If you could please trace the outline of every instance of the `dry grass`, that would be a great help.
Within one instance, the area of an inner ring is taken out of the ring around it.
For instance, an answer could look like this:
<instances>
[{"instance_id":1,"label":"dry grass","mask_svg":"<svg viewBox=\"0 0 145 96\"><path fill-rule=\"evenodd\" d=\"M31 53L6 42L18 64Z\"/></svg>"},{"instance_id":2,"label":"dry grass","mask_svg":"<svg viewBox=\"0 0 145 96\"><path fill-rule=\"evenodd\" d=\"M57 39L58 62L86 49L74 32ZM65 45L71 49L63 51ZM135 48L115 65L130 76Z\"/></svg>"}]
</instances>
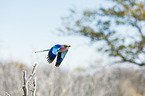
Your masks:
<instances>
[{"instance_id":1,"label":"dry grass","mask_svg":"<svg viewBox=\"0 0 145 96\"><path fill-rule=\"evenodd\" d=\"M96 71L95 73L91 74L79 74L79 72L76 74L69 72L62 71L57 68L48 66L50 68L43 69L45 68L40 68L39 65L36 73L37 79L37 95L35 96L145 96L145 71L144 73L145 68L141 68L137 70L133 70L128 68L115 67L117 68L108 67L101 71ZM0 96L22 96L23 92L22 87L23 83L22 76L22 71L26 69L28 73L33 68L28 68L22 64L8 63L10 64L0 64ZM29 87L31 88L31 83Z\"/></svg>"}]
</instances>

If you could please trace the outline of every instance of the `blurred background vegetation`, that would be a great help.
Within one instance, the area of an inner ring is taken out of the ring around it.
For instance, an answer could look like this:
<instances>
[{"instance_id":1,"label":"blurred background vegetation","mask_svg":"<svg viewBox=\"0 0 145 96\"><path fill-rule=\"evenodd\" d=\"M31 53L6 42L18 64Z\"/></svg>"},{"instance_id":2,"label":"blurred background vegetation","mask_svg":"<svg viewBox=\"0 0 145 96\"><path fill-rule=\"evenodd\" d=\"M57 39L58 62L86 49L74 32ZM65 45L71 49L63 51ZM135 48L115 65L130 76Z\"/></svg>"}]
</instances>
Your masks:
<instances>
[{"instance_id":1,"label":"blurred background vegetation","mask_svg":"<svg viewBox=\"0 0 145 96\"><path fill-rule=\"evenodd\" d=\"M98 51L101 51L108 54L108 55L113 57L117 57L121 58L114 63L122 63L126 62L140 66L144 66L145 64L145 30L145 5L144 7L145 1L139 0L110 0L108 1L113 2L111 7L107 8L91 9L84 10L84 11L80 13L75 10L76 9L71 9L71 15L68 16L64 18L65 29L60 30L64 32L70 34L77 33L86 37L90 38L92 41L101 42L100 47L99 45Z\"/></svg>"},{"instance_id":2,"label":"blurred background vegetation","mask_svg":"<svg viewBox=\"0 0 145 96\"><path fill-rule=\"evenodd\" d=\"M71 71L67 70L63 70L60 68L51 67L55 64L49 67L43 67L39 66L36 73L37 81L37 89L36 96L145 96L145 67L144 69L145 61L145 28L144 30L145 22L145 1L139 0L108 0L113 3L109 8L101 7L97 9L85 9L79 13L77 9L71 9L70 12L72 13L62 19L64 27L59 30L64 34L73 35L80 35L90 38L91 42L101 44L97 48L98 51L108 55L114 58L114 64L119 64L117 65L107 66L99 68L97 66L98 62L89 68L87 69L79 67ZM23 70L27 70L28 74L32 71L27 65L20 62L14 62L8 61L10 62L0 62L0 96L22 96L23 92L22 87L23 84L22 75ZM32 87L32 84L29 84L30 91ZM126 65L122 67L122 63ZM130 63L133 66L128 66ZM133 65L137 65L139 67L135 68L137 67Z\"/></svg>"},{"instance_id":3,"label":"blurred background vegetation","mask_svg":"<svg viewBox=\"0 0 145 96\"><path fill-rule=\"evenodd\" d=\"M90 74L90 73L86 72L86 70L73 70L72 72L64 70L59 69L53 66L49 67L41 68L39 65L38 68L36 72L37 81L37 85L36 96L144 96L145 94L145 77L144 72L145 74L145 68L142 67L138 69L134 69L133 67L119 67L115 66L102 68L101 70L96 70ZM25 70L27 71L27 75L30 75L31 71L32 68L30 68L26 66L21 63L15 62L10 62L3 64L1 62L0 67L0 96L22 96L23 92L22 86L23 84L23 71ZM29 91L33 89L33 84L29 82Z\"/></svg>"}]
</instances>

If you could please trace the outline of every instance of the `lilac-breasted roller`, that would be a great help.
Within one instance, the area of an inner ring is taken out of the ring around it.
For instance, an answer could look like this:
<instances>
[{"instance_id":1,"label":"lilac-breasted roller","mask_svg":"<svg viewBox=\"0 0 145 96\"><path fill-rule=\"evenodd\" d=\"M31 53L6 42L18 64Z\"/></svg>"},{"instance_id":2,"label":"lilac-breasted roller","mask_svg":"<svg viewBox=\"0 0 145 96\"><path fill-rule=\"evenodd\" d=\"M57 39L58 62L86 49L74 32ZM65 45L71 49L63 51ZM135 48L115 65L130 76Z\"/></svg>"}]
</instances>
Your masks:
<instances>
[{"instance_id":1,"label":"lilac-breasted roller","mask_svg":"<svg viewBox=\"0 0 145 96\"><path fill-rule=\"evenodd\" d=\"M44 50L42 51L38 51L34 53L42 52L49 51L48 55L47 60L49 63L52 63L55 58L57 57L56 63L55 66L58 67L59 67L59 66L63 60L68 51L68 49L72 46L68 45L65 45L58 44L54 45L51 49Z\"/></svg>"}]
</instances>

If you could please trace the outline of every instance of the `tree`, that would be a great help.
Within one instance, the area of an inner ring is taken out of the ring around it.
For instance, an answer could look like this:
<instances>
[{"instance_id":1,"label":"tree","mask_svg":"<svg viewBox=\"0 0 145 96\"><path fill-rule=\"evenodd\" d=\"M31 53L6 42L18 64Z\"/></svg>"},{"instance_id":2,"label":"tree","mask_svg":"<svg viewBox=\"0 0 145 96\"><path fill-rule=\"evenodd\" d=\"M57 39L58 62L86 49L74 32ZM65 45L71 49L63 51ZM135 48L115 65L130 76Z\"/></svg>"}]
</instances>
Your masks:
<instances>
[{"instance_id":1,"label":"tree","mask_svg":"<svg viewBox=\"0 0 145 96\"><path fill-rule=\"evenodd\" d=\"M101 51L106 53L110 55L109 56L117 57L121 58L116 62L127 62L141 66L145 66L145 32L144 28L145 24L145 3L141 0L111 0L112 4L112 6L108 8L106 8L100 7L100 8L96 10L88 9L90 10L85 10L81 13L77 13L75 9L71 9L71 14L63 19L65 26L63 27L65 27L63 31L70 33L77 33L90 38L92 41L101 42L103 46L100 46L100 48L98 48L98 51Z\"/></svg>"}]
</instances>

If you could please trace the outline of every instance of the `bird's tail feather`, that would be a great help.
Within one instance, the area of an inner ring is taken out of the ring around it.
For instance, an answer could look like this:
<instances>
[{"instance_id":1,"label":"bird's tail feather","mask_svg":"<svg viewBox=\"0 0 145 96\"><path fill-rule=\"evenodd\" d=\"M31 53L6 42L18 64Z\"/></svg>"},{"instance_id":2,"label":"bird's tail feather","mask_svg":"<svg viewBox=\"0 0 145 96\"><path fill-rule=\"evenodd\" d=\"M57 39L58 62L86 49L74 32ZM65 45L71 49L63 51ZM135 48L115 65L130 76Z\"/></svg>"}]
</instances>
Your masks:
<instances>
[{"instance_id":1,"label":"bird's tail feather","mask_svg":"<svg viewBox=\"0 0 145 96\"><path fill-rule=\"evenodd\" d=\"M43 52L50 51L50 49L46 49L48 50L36 51L35 53Z\"/></svg>"},{"instance_id":2,"label":"bird's tail feather","mask_svg":"<svg viewBox=\"0 0 145 96\"><path fill-rule=\"evenodd\" d=\"M60 66L60 63L56 63L55 66L58 67Z\"/></svg>"}]
</instances>

